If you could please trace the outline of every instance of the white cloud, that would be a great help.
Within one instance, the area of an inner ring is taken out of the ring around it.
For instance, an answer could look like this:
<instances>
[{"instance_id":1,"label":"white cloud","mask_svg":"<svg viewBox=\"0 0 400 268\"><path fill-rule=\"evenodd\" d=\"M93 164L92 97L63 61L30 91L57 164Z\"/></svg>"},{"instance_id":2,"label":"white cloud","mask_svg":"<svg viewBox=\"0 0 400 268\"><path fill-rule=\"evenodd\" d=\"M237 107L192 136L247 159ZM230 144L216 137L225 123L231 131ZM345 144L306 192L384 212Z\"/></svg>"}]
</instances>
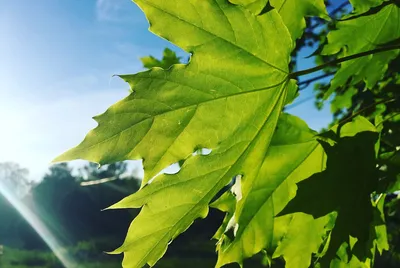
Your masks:
<instances>
[{"instance_id":1,"label":"white cloud","mask_svg":"<svg viewBox=\"0 0 400 268\"><path fill-rule=\"evenodd\" d=\"M98 19L102 21L120 22L124 22L132 20L132 11L129 5L134 6L133 1L125 0L96 0L96 14Z\"/></svg>"}]
</instances>

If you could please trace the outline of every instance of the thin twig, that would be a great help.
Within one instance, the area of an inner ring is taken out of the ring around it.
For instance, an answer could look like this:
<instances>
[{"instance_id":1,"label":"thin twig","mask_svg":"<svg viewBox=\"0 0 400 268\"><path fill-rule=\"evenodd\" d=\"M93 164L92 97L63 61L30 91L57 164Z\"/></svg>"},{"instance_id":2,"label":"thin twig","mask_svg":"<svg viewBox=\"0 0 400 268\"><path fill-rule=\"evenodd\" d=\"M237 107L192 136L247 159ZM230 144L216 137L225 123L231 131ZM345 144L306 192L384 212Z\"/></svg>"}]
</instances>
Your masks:
<instances>
[{"instance_id":1,"label":"thin twig","mask_svg":"<svg viewBox=\"0 0 400 268\"><path fill-rule=\"evenodd\" d=\"M312 96L308 97L304 99L292 104L287 106L286 110L289 110L294 108L302 104L311 100L315 98L315 96Z\"/></svg>"},{"instance_id":2,"label":"thin twig","mask_svg":"<svg viewBox=\"0 0 400 268\"><path fill-rule=\"evenodd\" d=\"M334 17L332 16L336 15L336 13L340 11L345 7L351 3L347 1L345 1L331 12L330 13L330 17Z\"/></svg>"},{"instance_id":3,"label":"thin twig","mask_svg":"<svg viewBox=\"0 0 400 268\"><path fill-rule=\"evenodd\" d=\"M350 121L357 116L360 115L367 110L371 108L375 107L380 104L384 104L389 103L397 100L395 99L397 98L393 98L393 99L386 100L382 100L372 104L362 109L350 116L342 120L337 124L342 125L345 123Z\"/></svg>"},{"instance_id":4,"label":"thin twig","mask_svg":"<svg viewBox=\"0 0 400 268\"><path fill-rule=\"evenodd\" d=\"M299 82L298 84L299 86L302 85L307 85L307 86L311 83L320 79L326 78L326 77L334 75L337 72L328 72L330 73L326 73L319 76L317 76L307 80Z\"/></svg>"},{"instance_id":5,"label":"thin twig","mask_svg":"<svg viewBox=\"0 0 400 268\"><path fill-rule=\"evenodd\" d=\"M389 117L384 119L378 124L375 126L377 127L384 123L385 122L399 115L400 115L400 113L395 113Z\"/></svg>"}]
</instances>

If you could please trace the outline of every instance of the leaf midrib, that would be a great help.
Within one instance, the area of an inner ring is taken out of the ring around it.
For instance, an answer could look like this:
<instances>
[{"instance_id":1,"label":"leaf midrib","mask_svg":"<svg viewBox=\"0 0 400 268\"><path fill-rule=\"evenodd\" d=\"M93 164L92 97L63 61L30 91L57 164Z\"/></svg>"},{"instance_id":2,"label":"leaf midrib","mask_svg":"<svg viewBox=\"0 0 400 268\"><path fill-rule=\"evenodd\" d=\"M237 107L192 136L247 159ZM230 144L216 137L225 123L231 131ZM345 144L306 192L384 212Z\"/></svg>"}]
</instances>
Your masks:
<instances>
[{"instance_id":1,"label":"leaf midrib","mask_svg":"<svg viewBox=\"0 0 400 268\"><path fill-rule=\"evenodd\" d=\"M180 107L176 109L172 110L165 111L163 112L141 120L137 122L133 125L126 128L121 131L99 142L86 147L81 148L79 151L90 149L94 147L102 144L129 130L131 128L145 121L149 120L153 120L153 118L173 112L199 105L221 99L226 99L240 95L250 94L265 90L276 88L287 81L287 77L284 80L276 84L271 86L258 89L249 91L244 91L229 95L206 100L201 102ZM146 79L155 79L150 77L149 77ZM133 99L129 101L133 101L136 99ZM137 147L135 146L130 152L135 148Z\"/></svg>"}]
</instances>

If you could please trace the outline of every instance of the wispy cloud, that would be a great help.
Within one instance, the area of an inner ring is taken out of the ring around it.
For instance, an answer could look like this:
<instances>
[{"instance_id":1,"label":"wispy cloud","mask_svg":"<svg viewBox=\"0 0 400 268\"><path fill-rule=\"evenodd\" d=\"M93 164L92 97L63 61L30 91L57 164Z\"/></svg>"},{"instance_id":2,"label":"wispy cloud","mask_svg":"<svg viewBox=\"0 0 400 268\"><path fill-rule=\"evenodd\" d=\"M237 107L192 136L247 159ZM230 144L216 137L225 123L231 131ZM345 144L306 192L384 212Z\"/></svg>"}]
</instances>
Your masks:
<instances>
[{"instance_id":1,"label":"wispy cloud","mask_svg":"<svg viewBox=\"0 0 400 268\"><path fill-rule=\"evenodd\" d=\"M102 21L117 22L124 22L131 21L135 18L132 17L132 8L134 5L132 1L126 0L96 0L96 14L98 19Z\"/></svg>"}]
</instances>

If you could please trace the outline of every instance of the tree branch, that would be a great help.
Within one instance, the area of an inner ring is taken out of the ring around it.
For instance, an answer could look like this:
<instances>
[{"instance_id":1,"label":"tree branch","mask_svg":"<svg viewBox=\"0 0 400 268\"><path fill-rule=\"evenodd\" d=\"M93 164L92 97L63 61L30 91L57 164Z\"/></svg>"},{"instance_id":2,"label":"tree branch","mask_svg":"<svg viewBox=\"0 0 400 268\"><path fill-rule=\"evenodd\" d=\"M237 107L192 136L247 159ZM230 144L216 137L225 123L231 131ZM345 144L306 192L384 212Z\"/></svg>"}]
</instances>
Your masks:
<instances>
[{"instance_id":1,"label":"tree branch","mask_svg":"<svg viewBox=\"0 0 400 268\"><path fill-rule=\"evenodd\" d=\"M289 74L289 78L294 78L305 75L309 74L322 70L327 67L330 66L335 66L343 62L359 58L370 55L388 51L393 50L400 49L400 44L395 44L397 45L384 46L371 50L359 53L341 58L334 60L318 66L311 68L295 72Z\"/></svg>"}]
</instances>

